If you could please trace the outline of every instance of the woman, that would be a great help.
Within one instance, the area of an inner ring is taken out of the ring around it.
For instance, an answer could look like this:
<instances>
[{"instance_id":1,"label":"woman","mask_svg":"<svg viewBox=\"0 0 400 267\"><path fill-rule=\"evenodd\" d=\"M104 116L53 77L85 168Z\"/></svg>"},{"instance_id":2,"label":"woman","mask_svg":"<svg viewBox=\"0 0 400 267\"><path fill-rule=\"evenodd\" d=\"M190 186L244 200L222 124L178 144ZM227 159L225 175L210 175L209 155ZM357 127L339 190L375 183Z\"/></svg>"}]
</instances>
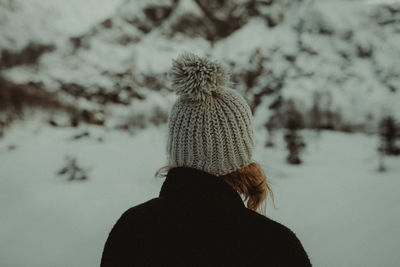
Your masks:
<instances>
[{"instance_id":1,"label":"woman","mask_svg":"<svg viewBox=\"0 0 400 267\"><path fill-rule=\"evenodd\" d=\"M158 197L130 209L124 213L113 228L105 245L101 263L101 267L138 266L311 266L306 253L294 233L284 226L258 213L270 189L263 171L259 165L252 160L252 152L254 147L251 111L245 100L237 93L228 87L229 77L220 64L192 54L182 54L173 64L170 74L173 87L179 96L169 115L168 126L167 154L169 166L161 169L166 172L166 177ZM247 208L243 202L241 196L247 201Z\"/></svg>"}]
</instances>

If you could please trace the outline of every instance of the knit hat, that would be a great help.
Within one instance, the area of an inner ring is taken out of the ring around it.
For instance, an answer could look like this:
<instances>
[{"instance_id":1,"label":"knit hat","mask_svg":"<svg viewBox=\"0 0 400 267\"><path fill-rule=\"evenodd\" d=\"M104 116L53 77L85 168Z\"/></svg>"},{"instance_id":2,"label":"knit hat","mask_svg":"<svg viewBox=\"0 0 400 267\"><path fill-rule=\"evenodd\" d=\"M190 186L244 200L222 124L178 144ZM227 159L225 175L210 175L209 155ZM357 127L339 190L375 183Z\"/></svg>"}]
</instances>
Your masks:
<instances>
[{"instance_id":1,"label":"knit hat","mask_svg":"<svg viewBox=\"0 0 400 267\"><path fill-rule=\"evenodd\" d=\"M244 167L252 162L252 152L254 147L251 110L245 100L235 91L229 88L229 76L221 65L204 57L200 57L190 53L184 53L175 60L169 73L173 88L179 96L173 106L168 119L168 127L167 150L169 164L175 167L189 167L201 170L217 176L228 174Z\"/></svg>"}]
</instances>

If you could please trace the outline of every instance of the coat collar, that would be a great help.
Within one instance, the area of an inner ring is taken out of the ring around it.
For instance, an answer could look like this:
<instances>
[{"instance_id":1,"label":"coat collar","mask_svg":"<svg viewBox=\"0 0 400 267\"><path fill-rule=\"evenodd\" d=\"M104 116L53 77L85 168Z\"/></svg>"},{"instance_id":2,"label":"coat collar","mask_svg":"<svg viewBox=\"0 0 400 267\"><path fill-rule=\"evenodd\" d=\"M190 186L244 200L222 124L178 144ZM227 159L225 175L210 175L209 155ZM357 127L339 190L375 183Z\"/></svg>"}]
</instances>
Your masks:
<instances>
[{"instance_id":1,"label":"coat collar","mask_svg":"<svg viewBox=\"0 0 400 267\"><path fill-rule=\"evenodd\" d=\"M216 176L210 174L193 168L183 167L175 167L169 171L160 191L160 198L180 199L186 202L208 203L229 205L245 206L239 194L232 187Z\"/></svg>"}]
</instances>

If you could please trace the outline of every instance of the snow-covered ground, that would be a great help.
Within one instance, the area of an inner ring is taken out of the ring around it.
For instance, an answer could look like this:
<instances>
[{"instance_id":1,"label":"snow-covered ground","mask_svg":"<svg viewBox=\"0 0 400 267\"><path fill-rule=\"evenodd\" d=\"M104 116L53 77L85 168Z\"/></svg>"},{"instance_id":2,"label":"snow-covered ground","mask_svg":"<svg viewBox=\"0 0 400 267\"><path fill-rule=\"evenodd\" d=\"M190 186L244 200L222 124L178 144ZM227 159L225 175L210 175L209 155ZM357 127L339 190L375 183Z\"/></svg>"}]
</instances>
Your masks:
<instances>
[{"instance_id":1,"label":"snow-covered ground","mask_svg":"<svg viewBox=\"0 0 400 267\"><path fill-rule=\"evenodd\" d=\"M154 172L165 163L165 126L148 128L132 136L120 131L110 131L100 128L59 129L50 127L36 119L24 124L14 124L0 144L0 266L19 267L63 267L98 266L105 240L112 226L124 210L158 195L163 179L154 178ZM307 145L303 155L304 164L300 166L288 166L285 162L285 153L281 137L277 136L275 148L263 148L264 138L262 131L258 131L255 158L264 167L271 182L275 195L276 210L269 201L267 209L268 216L292 228L297 234L310 256L314 266L397 266L400 261L400 209L398 205L400 198L400 158L386 159L387 172L377 173L376 137L362 134L347 134L332 132L322 132L319 136L313 132L303 132ZM56 173L63 167L66 155L76 156L79 165L88 170L88 181L69 181ZM71 141L72 137L87 130L90 136Z\"/></svg>"}]
</instances>

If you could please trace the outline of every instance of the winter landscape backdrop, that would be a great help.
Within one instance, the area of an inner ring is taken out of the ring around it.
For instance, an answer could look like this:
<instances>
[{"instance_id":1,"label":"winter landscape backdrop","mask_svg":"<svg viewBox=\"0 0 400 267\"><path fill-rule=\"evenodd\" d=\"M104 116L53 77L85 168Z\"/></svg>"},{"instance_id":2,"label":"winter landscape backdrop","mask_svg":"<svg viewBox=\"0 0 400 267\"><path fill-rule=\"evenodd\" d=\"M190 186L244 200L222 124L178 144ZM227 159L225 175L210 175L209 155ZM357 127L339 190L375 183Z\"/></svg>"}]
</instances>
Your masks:
<instances>
[{"instance_id":1,"label":"winter landscape backdrop","mask_svg":"<svg viewBox=\"0 0 400 267\"><path fill-rule=\"evenodd\" d=\"M232 87L245 97L253 110L256 139L255 159L264 167L275 194L275 207L268 201L267 215L293 229L302 242L315 266L398 266L400 259L400 160L399 156L400 83L400 5L398 1L358 0L104 0L0 0L0 267L99 266L103 245L112 226L125 209L158 195L163 179L153 177L156 170L165 165L166 122L168 111L175 99L167 74L172 59L184 51L189 51L218 60L232 72Z\"/></svg>"}]
</instances>

